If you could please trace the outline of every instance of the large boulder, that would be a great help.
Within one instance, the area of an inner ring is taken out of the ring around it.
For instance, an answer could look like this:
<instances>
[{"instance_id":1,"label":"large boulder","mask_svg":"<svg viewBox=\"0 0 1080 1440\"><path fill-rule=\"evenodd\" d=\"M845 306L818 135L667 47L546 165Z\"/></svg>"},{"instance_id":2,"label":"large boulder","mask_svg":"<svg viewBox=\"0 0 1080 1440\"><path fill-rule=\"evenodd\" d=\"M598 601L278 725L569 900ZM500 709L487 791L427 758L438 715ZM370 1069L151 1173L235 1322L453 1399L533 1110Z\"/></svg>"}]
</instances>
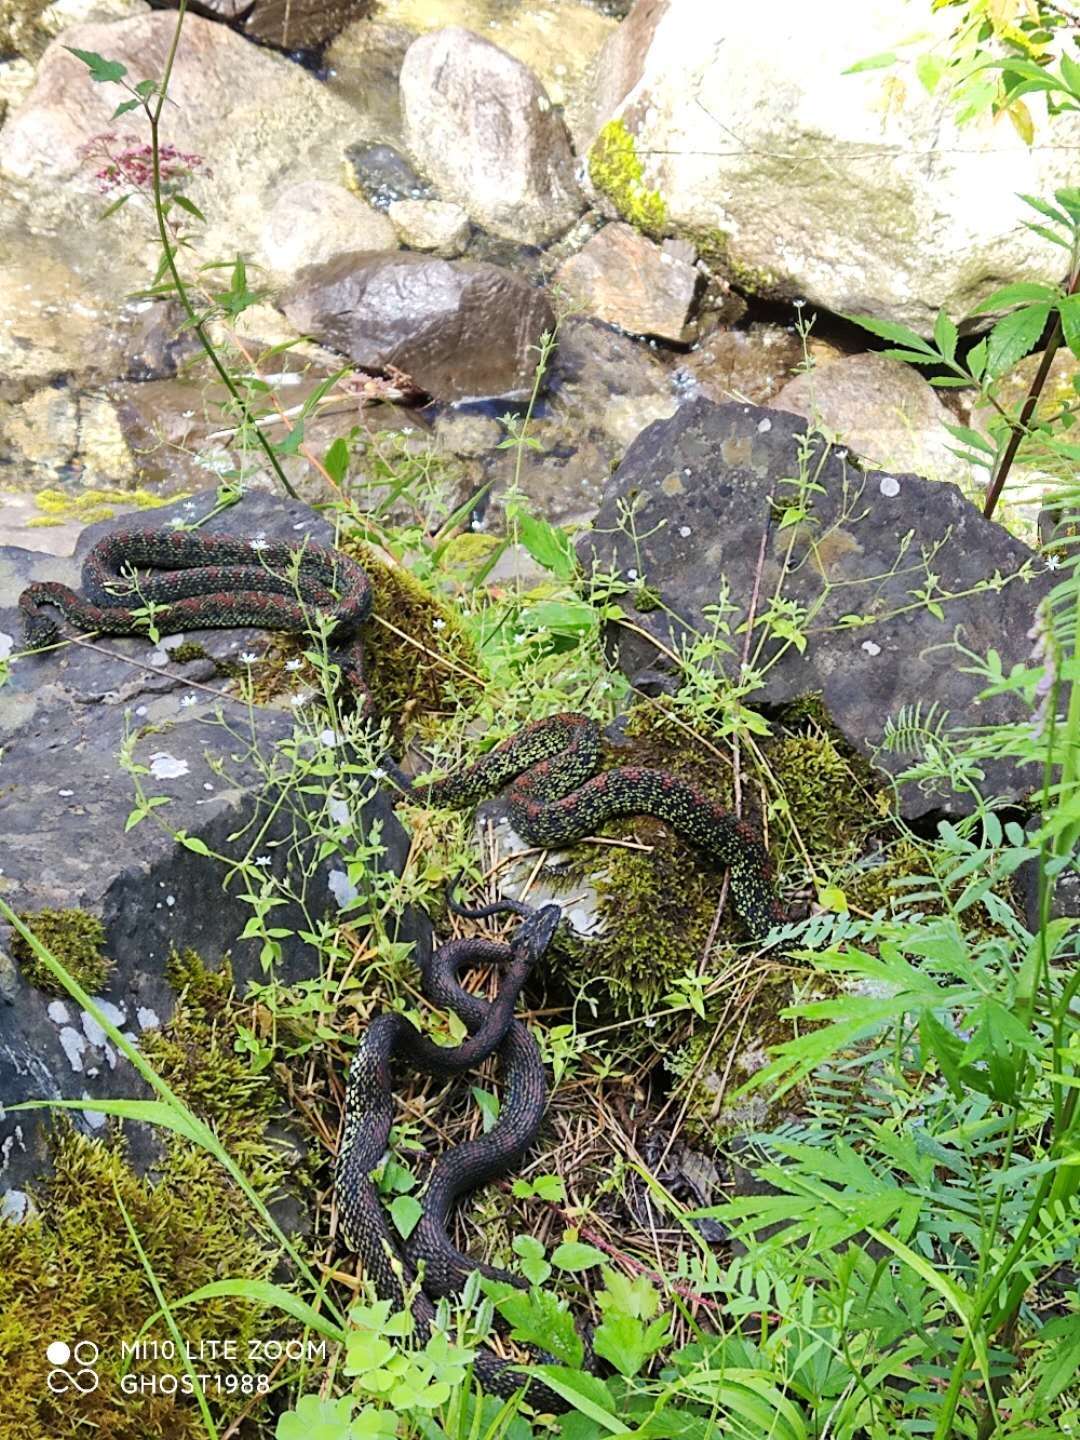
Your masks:
<instances>
[{"instance_id":1,"label":"large boulder","mask_svg":"<svg viewBox=\"0 0 1080 1440\"><path fill-rule=\"evenodd\" d=\"M287 695L276 705L247 705L230 687L221 670L245 668L241 656L261 654L269 640L262 630L203 630L169 638L156 647L139 638L112 638L18 657L22 634L16 599L27 582L44 578L77 584L83 554L115 521L85 530L74 557L63 559L9 547L0 550L0 653L15 653L7 685L0 689L0 735L5 783L0 789L0 825L5 838L0 893L16 913L58 912L59 935L95 916L103 929L102 951L113 963L106 983L91 990L120 1027L133 1037L169 1016L175 999L164 972L171 951L192 948L211 964L230 952L239 982L266 978L258 939L242 937L253 910L239 897L250 886L229 878L229 862L248 858L251 874L302 880L301 866L311 873L303 900L274 910L274 924L286 931L273 972L287 983L316 973L318 953L299 936L323 915L334 917L353 892L340 859L316 865L311 837L295 831L289 804L276 806L265 768L272 761L280 783L287 774L296 721ZM0 1197L37 1173L44 1162L44 1138L33 1114L4 1114L4 1106L27 1099L94 1098L135 1093L138 1078L77 1004L34 987L11 957L18 942L0 935ZM214 516L207 529L270 539L332 541L332 528L305 506L252 491L236 508ZM408 850L407 836L380 792L351 812L366 835L372 823L380 823L386 865L400 870ZM216 505L213 491L157 512L154 522L205 517ZM146 792L160 799L152 815L128 829L136 788L125 764L141 766ZM400 938L427 938L422 920L409 918ZM346 793L339 789L337 819L346 819ZM80 1120L92 1132L101 1116ZM194 848L173 839L182 830Z\"/></svg>"},{"instance_id":2,"label":"large boulder","mask_svg":"<svg viewBox=\"0 0 1080 1440\"><path fill-rule=\"evenodd\" d=\"M791 414L744 404L718 405L699 397L641 433L608 483L592 532L582 537L578 553L585 567L619 571L632 585L619 603L631 624L611 629L622 669L642 683L670 666L669 652L715 628L709 609L725 599L732 609L720 615L730 640L717 646L713 661L739 680L746 641L738 629L752 608L757 623L748 654L760 681L749 702L774 707L817 692L853 747L895 774L907 766L907 756L878 749L889 722L917 706L962 727L1023 721L1025 703L1014 693L979 700L982 685L956 645L980 655L995 649L1006 672L1029 656L1034 609L1051 585L1046 566L1024 545L983 515L952 486L909 475L865 470ZM986 792L1020 798L1040 783L1040 775L994 760L986 764ZM912 818L958 802L954 796L906 784L901 795L904 813Z\"/></svg>"},{"instance_id":3,"label":"large boulder","mask_svg":"<svg viewBox=\"0 0 1080 1440\"><path fill-rule=\"evenodd\" d=\"M401 72L401 100L406 140L421 168L437 184L444 197L459 202L476 222L498 236L540 244L568 229L585 207L574 174L574 159L565 125L531 71L516 59L468 30L451 27L420 37L409 47Z\"/></svg>"},{"instance_id":4,"label":"large boulder","mask_svg":"<svg viewBox=\"0 0 1080 1440\"><path fill-rule=\"evenodd\" d=\"M239 252L261 260L261 230L276 197L292 184L308 180L340 181L343 146L355 134L356 112L310 74L281 56L252 44L223 25L188 14L171 77L163 140L203 160L185 184L185 191L207 217L208 225L198 233L202 257L231 259ZM30 186L35 223L71 224L72 207L81 205L88 220L104 207L91 179L95 167L80 151L103 132L132 137L136 147L148 142L148 124L137 110L114 122L112 113L125 94L115 85L93 83L88 69L69 49L94 52L127 65L129 82L161 76L176 26L175 13L157 11L112 23L89 23L70 27L44 52L33 89L0 130L0 169ZM106 224L88 224L78 232L87 268L113 266L116 251L148 238L145 210L128 205Z\"/></svg>"},{"instance_id":5,"label":"large boulder","mask_svg":"<svg viewBox=\"0 0 1080 1440\"><path fill-rule=\"evenodd\" d=\"M360 252L303 272L283 299L284 312L294 326L373 371L393 366L409 375L420 388L442 400L525 394L531 388L539 336L554 326L554 315L546 296L503 268L480 262L450 261L417 253L374 254Z\"/></svg>"},{"instance_id":6,"label":"large boulder","mask_svg":"<svg viewBox=\"0 0 1080 1440\"><path fill-rule=\"evenodd\" d=\"M957 442L946 428L958 420L943 404L938 393L915 368L886 356L872 352L844 357L791 378L770 401L777 408L812 419L873 465L961 483L973 483L972 467L955 453Z\"/></svg>"},{"instance_id":7,"label":"large boulder","mask_svg":"<svg viewBox=\"0 0 1080 1440\"><path fill-rule=\"evenodd\" d=\"M749 290L807 298L838 313L872 313L928 332L940 307L960 318L998 284L1057 275L1061 252L1023 225L1033 216L1018 194L1048 195L1072 181L1071 157L1080 143L1080 115L1069 111L1049 118L1041 95L1024 97L1036 123L1038 144L1028 145L1006 119L995 123L990 115L959 128L947 86L929 95L914 73L914 60L955 25L952 8L918 18L927 40L905 49L901 70L845 73L856 61L894 50L910 35L913 18L904 0L837 0L826 6L783 0L769 6L767 28L753 5L702 5L698 0L640 0L624 28L604 47L590 91L598 100L588 129L607 150L606 189L627 219L652 194L648 215L693 237Z\"/></svg>"}]
</instances>

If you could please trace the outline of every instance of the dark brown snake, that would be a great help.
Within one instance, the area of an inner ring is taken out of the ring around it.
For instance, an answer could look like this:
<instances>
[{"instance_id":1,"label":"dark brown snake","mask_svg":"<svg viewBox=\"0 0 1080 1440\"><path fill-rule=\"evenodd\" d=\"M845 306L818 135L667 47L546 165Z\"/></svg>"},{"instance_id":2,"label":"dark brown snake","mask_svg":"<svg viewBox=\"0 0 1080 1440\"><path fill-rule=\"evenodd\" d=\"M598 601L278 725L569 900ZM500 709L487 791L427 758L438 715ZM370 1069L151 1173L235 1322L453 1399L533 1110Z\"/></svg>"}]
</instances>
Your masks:
<instances>
[{"instance_id":1,"label":"dark brown snake","mask_svg":"<svg viewBox=\"0 0 1080 1440\"><path fill-rule=\"evenodd\" d=\"M436 1314L430 1296L455 1293L476 1268L503 1280L514 1278L464 1257L452 1247L446 1228L458 1196L515 1166L536 1135L547 1099L543 1068L534 1041L512 1014L521 985L550 942L561 912L550 905L526 920L509 946L478 939L450 942L438 948L421 975L427 997L460 1015L470 1038L451 1050L436 1045L399 1014L377 1016L362 1036L350 1069L346 1092L346 1117L334 1182L346 1240L360 1255L380 1297L399 1303L421 1268L424 1279L411 1307L421 1339L430 1331ZM148 632L150 618L160 634L195 628L245 626L316 634L316 615L330 615L335 654L366 718L372 711L364 679L360 630L372 607L371 583L359 564L326 547L257 542L197 531L118 531L94 545L83 564L84 597L55 582L35 582L19 596L31 649L50 645L59 633L46 608L53 607L78 627L116 635ZM615 816L653 815L730 869L733 903L751 936L760 938L781 918L766 850L752 829L690 784L664 771L628 766L599 771L601 739L598 723L580 714L558 714L526 726L473 765L430 784L414 784L389 764L399 788L431 804L467 805L507 784L509 816L522 837L542 846L561 846L595 831ZM507 1083L498 1121L489 1133L445 1153L432 1169L418 1226L402 1248L387 1223L371 1174L384 1157L393 1117L390 1061L398 1056L431 1073L450 1075L468 1068L498 1049ZM494 1003L469 994L456 981L465 961L508 963L507 973ZM526 1381L518 1371L481 1346L474 1367L483 1387L502 1396L515 1393ZM554 1392L532 1380L528 1399L543 1410L565 1408ZM159 571L134 585L126 570Z\"/></svg>"}]
</instances>

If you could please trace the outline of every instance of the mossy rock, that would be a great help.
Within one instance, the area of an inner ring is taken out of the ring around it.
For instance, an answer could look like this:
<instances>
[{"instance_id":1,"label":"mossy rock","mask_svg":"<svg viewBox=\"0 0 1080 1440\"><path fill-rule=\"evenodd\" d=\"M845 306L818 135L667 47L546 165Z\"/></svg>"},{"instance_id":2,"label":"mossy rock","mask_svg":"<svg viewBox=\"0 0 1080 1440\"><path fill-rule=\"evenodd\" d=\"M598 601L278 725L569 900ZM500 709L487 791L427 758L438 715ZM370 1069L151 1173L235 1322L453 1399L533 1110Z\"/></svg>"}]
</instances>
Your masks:
<instances>
[{"instance_id":1,"label":"mossy rock","mask_svg":"<svg viewBox=\"0 0 1080 1440\"><path fill-rule=\"evenodd\" d=\"M135 1250L121 1202L164 1294L172 1300L225 1276L268 1280L278 1259L256 1235L249 1206L213 1158L176 1134L163 1132L163 1157L152 1175L136 1175L128 1163L121 1135L110 1130L102 1141L79 1133L66 1121L58 1121L50 1135L51 1176L33 1192L30 1215L20 1223L0 1222L0 1370L5 1378L0 1440L39 1440L45 1436L93 1434L116 1440L185 1440L206 1435L195 1402L175 1394L123 1393L121 1345L135 1340L158 1306L149 1278ZM228 970L212 975L190 956L174 964L173 977L185 989L174 1017L161 1032L142 1036L143 1049L164 1079L225 1137L230 1150L265 1201L279 1190L285 1173L280 1151L268 1143L265 1131L279 1101L269 1078L250 1076L233 1049L237 1011ZM189 1346L228 1338L245 1357L249 1340L267 1335L268 1318L251 1302L220 1296L183 1311L179 1324ZM93 1341L99 1348L97 1389L87 1394L49 1392L46 1346L55 1339ZM138 1360L132 1373L183 1375L180 1360ZM245 1402L242 1394L233 1401L213 1397L212 1405L227 1418ZM149 1340L165 1341L169 1332L159 1319L148 1332ZM207 1368L230 1370L228 1361ZM237 1373L254 1368L238 1362Z\"/></svg>"},{"instance_id":2,"label":"mossy rock","mask_svg":"<svg viewBox=\"0 0 1080 1440\"><path fill-rule=\"evenodd\" d=\"M105 932L102 922L98 917L80 909L57 910L48 909L20 914L19 919L86 992L94 993L102 988L112 968L112 960L104 954ZM29 983L48 993L66 995L67 991L21 935L17 932L12 936L11 949Z\"/></svg>"},{"instance_id":3,"label":"mossy rock","mask_svg":"<svg viewBox=\"0 0 1080 1440\"><path fill-rule=\"evenodd\" d=\"M367 678L378 714L389 718L400 731L412 716L452 709L461 704L463 691L477 688L478 656L455 611L402 567L389 564L369 546L355 539L345 546L370 575L374 592L374 609L367 628L365 655Z\"/></svg>"}]
</instances>

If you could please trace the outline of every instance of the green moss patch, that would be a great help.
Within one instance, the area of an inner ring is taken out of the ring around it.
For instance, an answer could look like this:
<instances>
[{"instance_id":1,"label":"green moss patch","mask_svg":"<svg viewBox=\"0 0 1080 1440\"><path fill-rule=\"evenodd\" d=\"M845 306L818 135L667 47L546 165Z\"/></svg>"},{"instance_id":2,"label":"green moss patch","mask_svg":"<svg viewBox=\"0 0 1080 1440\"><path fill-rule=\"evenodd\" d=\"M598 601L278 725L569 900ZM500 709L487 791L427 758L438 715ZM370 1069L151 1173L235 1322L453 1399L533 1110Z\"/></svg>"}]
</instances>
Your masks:
<instances>
[{"instance_id":1,"label":"green moss patch","mask_svg":"<svg viewBox=\"0 0 1080 1440\"><path fill-rule=\"evenodd\" d=\"M0 1440L41 1440L44 1436L90 1435L119 1440L182 1440L206 1435L193 1399L147 1389L152 1377L183 1375L180 1359L141 1358L131 1367L144 1383L137 1393L123 1392L121 1345L133 1342L158 1305L119 1208L122 1199L165 1296L173 1302L202 1285L228 1277L269 1278L276 1258L252 1232L250 1209L214 1160L176 1135L162 1131L163 1157L151 1175L137 1176L128 1163L122 1136L110 1130L105 1140L91 1139L60 1121L50 1137L52 1176L32 1193L32 1215L21 1223L0 1222L0 1372L5 1375ZM235 1005L229 974L211 975L189 956L174 973L185 989L174 1019L160 1032L143 1036L144 1049L161 1075L215 1126L264 1199L280 1186L284 1165L266 1139L267 1125L278 1104L269 1079L249 1075L233 1050ZM222 1296L176 1312L181 1332L196 1355L202 1342L232 1340L243 1360L195 1364L198 1371L257 1371L247 1360L249 1340L270 1335L272 1323L250 1302ZM88 1394L49 1392L46 1346L56 1339L93 1341L99 1348L97 1389ZM227 1416L251 1397L228 1400L211 1394L212 1409ZM168 1340L167 1328L158 1320L144 1338L159 1344Z\"/></svg>"},{"instance_id":2,"label":"green moss patch","mask_svg":"<svg viewBox=\"0 0 1080 1440\"><path fill-rule=\"evenodd\" d=\"M49 909L21 914L19 918L83 988L92 993L101 989L112 967L112 960L104 954L105 930L99 917L75 908L66 910ZM22 936L16 933L12 940L12 951L29 983L46 992L63 995L67 992Z\"/></svg>"},{"instance_id":3,"label":"green moss patch","mask_svg":"<svg viewBox=\"0 0 1080 1440\"><path fill-rule=\"evenodd\" d=\"M588 158L589 174L593 184L610 199L624 220L653 237L663 234L667 224L667 207L659 191L648 189L644 182L644 167L637 153L633 137L623 122L617 119L609 122L603 127L590 149Z\"/></svg>"}]
</instances>

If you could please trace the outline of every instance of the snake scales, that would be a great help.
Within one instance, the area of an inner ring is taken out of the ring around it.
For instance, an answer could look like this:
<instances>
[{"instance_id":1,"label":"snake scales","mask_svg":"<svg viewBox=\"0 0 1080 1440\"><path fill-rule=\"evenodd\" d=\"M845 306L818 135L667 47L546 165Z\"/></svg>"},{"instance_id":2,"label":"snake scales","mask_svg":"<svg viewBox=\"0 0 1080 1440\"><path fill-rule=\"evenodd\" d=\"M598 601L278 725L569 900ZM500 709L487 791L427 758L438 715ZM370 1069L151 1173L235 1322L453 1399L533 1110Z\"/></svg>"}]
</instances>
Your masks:
<instances>
[{"instance_id":1,"label":"snake scales","mask_svg":"<svg viewBox=\"0 0 1080 1440\"><path fill-rule=\"evenodd\" d=\"M421 975L428 998L458 1013L470 1037L454 1050L436 1045L396 1012L379 1016L367 1027L354 1056L347 1083L345 1124L334 1178L346 1241L360 1254L379 1295L399 1303L422 1267L423 1284L414 1295L411 1311L422 1338L436 1318L431 1295L454 1292L474 1268L511 1279L456 1252L447 1237L447 1220L458 1195L510 1169L534 1140L547 1097L543 1068L533 1040L512 1012L525 977L549 945L560 911L549 905L525 921L509 946L477 939L450 942L437 949ZM339 552L311 544L265 543L200 532L147 530L116 532L95 544L86 557L82 574L85 597L56 582L36 582L19 596L29 648L44 648L59 638L51 607L80 629L118 635L159 631L247 626L297 633L317 633L319 614L333 618L327 632L339 650L334 653L365 717L372 709L364 678L361 629L372 608L371 582L360 566ZM390 766L401 789L429 803L465 806L508 784L508 808L514 828L535 845L561 846L595 831L614 816L656 816L730 870L733 903L750 935L761 938L780 917L766 850L753 830L690 784L664 771L629 765L600 771L601 735L595 720L566 712L529 724L470 766L431 783L415 783ZM393 1114L390 1062L399 1056L434 1074L458 1073L497 1050L506 1071L506 1088L498 1122L485 1136L444 1153L431 1172L421 1218L406 1247L401 1248L387 1223L371 1175L385 1153ZM468 994L455 978L465 961L509 962L507 972L494 1003ZM492 1393L511 1395L525 1383L514 1369L483 1347L475 1360L476 1376ZM545 1409L561 1409L559 1398L533 1380L529 1400ZM133 581L135 570L158 572Z\"/></svg>"}]
</instances>

